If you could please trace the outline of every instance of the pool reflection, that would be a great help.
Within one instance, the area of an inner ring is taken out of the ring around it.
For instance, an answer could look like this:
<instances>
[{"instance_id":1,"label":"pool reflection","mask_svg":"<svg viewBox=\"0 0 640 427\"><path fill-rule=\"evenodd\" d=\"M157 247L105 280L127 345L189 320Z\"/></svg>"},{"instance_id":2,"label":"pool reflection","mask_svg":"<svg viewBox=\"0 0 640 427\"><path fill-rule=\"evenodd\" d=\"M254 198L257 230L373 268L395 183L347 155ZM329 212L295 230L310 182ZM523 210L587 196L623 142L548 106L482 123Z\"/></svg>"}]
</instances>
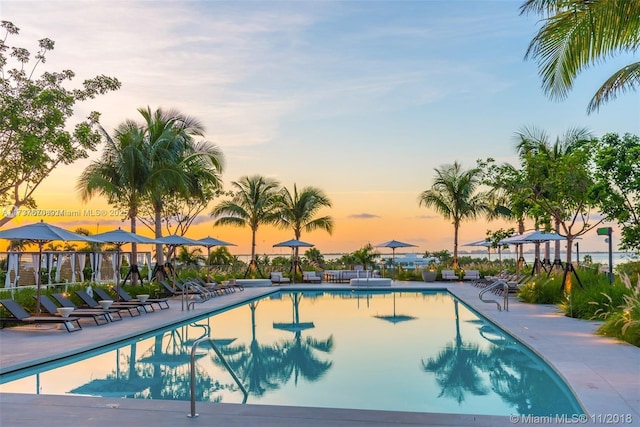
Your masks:
<instances>
[{"instance_id":1,"label":"pool reflection","mask_svg":"<svg viewBox=\"0 0 640 427\"><path fill-rule=\"evenodd\" d=\"M213 339L224 361L203 344L196 353L196 399L200 401L241 403L246 399L226 368L227 363L248 392L248 403L432 412L508 415L512 413L547 415L582 413L567 387L550 368L521 344L446 292L421 292L361 291L315 292L284 292L147 337L142 337L105 353L79 361L69 367L41 368L29 377L3 384L0 391L32 393L35 374L50 394L81 394L151 399L189 400L189 356L193 342L202 337Z\"/></svg>"}]
</instances>

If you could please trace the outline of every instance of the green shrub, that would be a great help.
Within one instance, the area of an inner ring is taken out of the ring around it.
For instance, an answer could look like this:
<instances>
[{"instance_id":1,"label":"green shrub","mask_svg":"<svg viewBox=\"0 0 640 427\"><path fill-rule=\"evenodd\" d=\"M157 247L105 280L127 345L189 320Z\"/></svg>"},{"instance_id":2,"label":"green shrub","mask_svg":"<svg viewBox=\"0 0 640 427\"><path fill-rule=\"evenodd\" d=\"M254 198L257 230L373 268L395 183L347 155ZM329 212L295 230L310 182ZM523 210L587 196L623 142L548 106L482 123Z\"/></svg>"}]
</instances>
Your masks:
<instances>
[{"instance_id":1,"label":"green shrub","mask_svg":"<svg viewBox=\"0 0 640 427\"><path fill-rule=\"evenodd\" d=\"M564 293L561 289L561 278L555 277L547 278L542 276L539 278L528 282L520 288L518 295L523 302L539 304L559 304L564 298Z\"/></svg>"},{"instance_id":2,"label":"green shrub","mask_svg":"<svg viewBox=\"0 0 640 427\"><path fill-rule=\"evenodd\" d=\"M591 270L579 270L578 273L583 286L581 287L573 277L572 284L571 300L566 296L559 306L567 316L582 319L592 319L608 311L616 311L620 305L624 303L624 295L631 295L631 290L618 280L611 285L607 276Z\"/></svg>"},{"instance_id":3,"label":"green shrub","mask_svg":"<svg viewBox=\"0 0 640 427\"><path fill-rule=\"evenodd\" d=\"M624 287L628 289L629 293L623 297L623 302L616 311L603 311L599 317L604 318L605 322L600 327L597 332L602 335L615 337L640 347L640 278L637 279L637 284L633 286L628 276L622 275L622 281Z\"/></svg>"}]
</instances>

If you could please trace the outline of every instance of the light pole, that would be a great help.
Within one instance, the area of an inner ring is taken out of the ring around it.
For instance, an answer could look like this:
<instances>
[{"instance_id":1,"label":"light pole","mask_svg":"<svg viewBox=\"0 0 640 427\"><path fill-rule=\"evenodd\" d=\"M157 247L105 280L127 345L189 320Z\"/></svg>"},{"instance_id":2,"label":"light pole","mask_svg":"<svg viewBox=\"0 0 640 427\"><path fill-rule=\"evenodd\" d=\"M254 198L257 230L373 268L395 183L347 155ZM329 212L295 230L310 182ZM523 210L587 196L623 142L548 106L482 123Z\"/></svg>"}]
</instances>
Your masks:
<instances>
[{"instance_id":1,"label":"light pole","mask_svg":"<svg viewBox=\"0 0 640 427\"><path fill-rule=\"evenodd\" d=\"M597 229L597 234L607 236L605 240L608 244L609 254L609 279L611 285L613 282L613 268L612 245L612 227L603 227Z\"/></svg>"}]
</instances>

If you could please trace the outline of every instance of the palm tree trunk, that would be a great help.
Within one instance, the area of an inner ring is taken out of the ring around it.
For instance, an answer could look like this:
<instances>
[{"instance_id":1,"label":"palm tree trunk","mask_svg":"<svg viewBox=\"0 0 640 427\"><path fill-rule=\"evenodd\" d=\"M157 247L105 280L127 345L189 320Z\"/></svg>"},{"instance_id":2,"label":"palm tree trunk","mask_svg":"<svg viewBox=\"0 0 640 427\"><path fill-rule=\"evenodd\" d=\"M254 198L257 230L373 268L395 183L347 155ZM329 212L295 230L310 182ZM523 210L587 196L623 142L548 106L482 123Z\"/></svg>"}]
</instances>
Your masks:
<instances>
[{"instance_id":1,"label":"palm tree trunk","mask_svg":"<svg viewBox=\"0 0 640 427\"><path fill-rule=\"evenodd\" d=\"M162 213L161 206L157 205L154 208L154 214L155 238L162 238ZM164 260L163 245L161 244L156 244L156 264L160 265L164 264Z\"/></svg>"},{"instance_id":2,"label":"palm tree trunk","mask_svg":"<svg viewBox=\"0 0 640 427\"><path fill-rule=\"evenodd\" d=\"M251 256L250 265L254 268L257 266L257 262L255 258L256 248L256 236L257 230L258 229L252 228L252 235Z\"/></svg>"},{"instance_id":3,"label":"palm tree trunk","mask_svg":"<svg viewBox=\"0 0 640 427\"><path fill-rule=\"evenodd\" d=\"M453 267L454 269L458 269L458 242L459 226L459 222L455 220L454 225L454 246L453 263Z\"/></svg>"},{"instance_id":4,"label":"palm tree trunk","mask_svg":"<svg viewBox=\"0 0 640 427\"><path fill-rule=\"evenodd\" d=\"M560 241L555 241L554 264L556 260L560 260ZM555 218L555 232L559 234L560 230L560 220L559 218ZM566 252L570 254L570 249Z\"/></svg>"},{"instance_id":5,"label":"palm tree trunk","mask_svg":"<svg viewBox=\"0 0 640 427\"><path fill-rule=\"evenodd\" d=\"M136 229L137 207L133 205L130 209L130 229L131 233L136 233ZM132 243L131 260L130 267L131 269L133 265L137 265L137 243ZM137 274L131 274L131 284L136 287L138 279Z\"/></svg>"}]
</instances>

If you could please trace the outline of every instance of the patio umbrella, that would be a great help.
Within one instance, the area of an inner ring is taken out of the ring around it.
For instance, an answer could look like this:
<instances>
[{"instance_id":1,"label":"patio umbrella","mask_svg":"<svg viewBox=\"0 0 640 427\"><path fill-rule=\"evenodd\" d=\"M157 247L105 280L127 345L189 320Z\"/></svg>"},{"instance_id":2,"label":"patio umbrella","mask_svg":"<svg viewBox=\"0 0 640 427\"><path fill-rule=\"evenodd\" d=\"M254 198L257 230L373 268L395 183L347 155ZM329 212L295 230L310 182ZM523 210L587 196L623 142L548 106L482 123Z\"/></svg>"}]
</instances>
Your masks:
<instances>
[{"instance_id":1,"label":"patio umbrella","mask_svg":"<svg viewBox=\"0 0 640 427\"><path fill-rule=\"evenodd\" d=\"M111 243L115 245L117 258L116 267L116 300L120 299L119 293L120 283L120 256L122 244L131 243L152 244L157 242L155 240L132 233L119 228L116 230L109 231L93 235L92 237L106 243ZM137 267L133 263L130 268L133 269L134 267L137 273Z\"/></svg>"},{"instance_id":2,"label":"patio umbrella","mask_svg":"<svg viewBox=\"0 0 640 427\"><path fill-rule=\"evenodd\" d=\"M174 234L168 236L157 238L155 242L164 244L173 249L174 255L174 263L177 257L176 256L175 249L179 246L202 246L202 242L178 235ZM185 302L186 298L188 298L188 287L186 287L184 292L182 294L181 302L182 310L184 310ZM171 269L173 270L173 279L175 283L175 269Z\"/></svg>"},{"instance_id":3,"label":"patio umbrella","mask_svg":"<svg viewBox=\"0 0 640 427\"><path fill-rule=\"evenodd\" d=\"M412 244L399 241L395 240L390 240L392 241L385 242L375 246L378 247L384 247L391 248L392 250L392 263L395 264L395 249L398 248L412 247L416 247L417 245Z\"/></svg>"},{"instance_id":4,"label":"patio umbrella","mask_svg":"<svg viewBox=\"0 0 640 427\"><path fill-rule=\"evenodd\" d=\"M313 247L313 244L302 241L295 239L291 239L286 241L278 243L273 245L273 247L290 247L292 250L292 272L293 270L292 279L292 284L295 283L295 276L297 265L297 257L295 253L296 248L303 247Z\"/></svg>"},{"instance_id":5,"label":"patio umbrella","mask_svg":"<svg viewBox=\"0 0 640 427\"><path fill-rule=\"evenodd\" d=\"M521 238L520 241L522 243L536 243L536 258L534 262L534 267L532 273L539 273L540 267L542 264L539 259L538 252L539 254L538 245L541 243L552 241L557 241L566 240L566 237L555 233L549 233L542 231L538 230L534 230ZM551 271L549 269L549 274Z\"/></svg>"},{"instance_id":6,"label":"patio umbrella","mask_svg":"<svg viewBox=\"0 0 640 427\"><path fill-rule=\"evenodd\" d=\"M473 242L466 244L462 245L465 246L484 247L486 247L488 251L488 257L490 261L490 251L492 244L492 242L485 240L480 240L478 241Z\"/></svg>"},{"instance_id":7,"label":"patio umbrella","mask_svg":"<svg viewBox=\"0 0 640 427\"><path fill-rule=\"evenodd\" d=\"M42 258L43 246L52 241L84 241L88 242L101 243L101 241L90 237L71 232L62 228L46 223L41 220L40 222L26 225L6 230L0 231L0 239L13 240L26 240L38 245L38 265L33 267L36 271L37 300L36 311L36 315L40 314L41 277L40 272Z\"/></svg>"},{"instance_id":8,"label":"patio umbrella","mask_svg":"<svg viewBox=\"0 0 640 427\"><path fill-rule=\"evenodd\" d=\"M207 248L207 282L209 282L210 256L210 248L217 246L236 246L235 244L226 242L209 236L198 240L201 244Z\"/></svg>"},{"instance_id":9,"label":"patio umbrella","mask_svg":"<svg viewBox=\"0 0 640 427\"><path fill-rule=\"evenodd\" d=\"M377 247L384 247L391 248L392 250L392 264L393 268L392 272L392 276L395 269L395 249L397 248L416 247L416 245L395 240L392 240L385 242L375 246Z\"/></svg>"},{"instance_id":10,"label":"patio umbrella","mask_svg":"<svg viewBox=\"0 0 640 427\"><path fill-rule=\"evenodd\" d=\"M396 293L392 291L393 299L393 315L377 315L373 317L377 317L376 318L391 322L391 323L396 324L401 322L415 319L414 316L399 314L396 313Z\"/></svg>"}]
</instances>

